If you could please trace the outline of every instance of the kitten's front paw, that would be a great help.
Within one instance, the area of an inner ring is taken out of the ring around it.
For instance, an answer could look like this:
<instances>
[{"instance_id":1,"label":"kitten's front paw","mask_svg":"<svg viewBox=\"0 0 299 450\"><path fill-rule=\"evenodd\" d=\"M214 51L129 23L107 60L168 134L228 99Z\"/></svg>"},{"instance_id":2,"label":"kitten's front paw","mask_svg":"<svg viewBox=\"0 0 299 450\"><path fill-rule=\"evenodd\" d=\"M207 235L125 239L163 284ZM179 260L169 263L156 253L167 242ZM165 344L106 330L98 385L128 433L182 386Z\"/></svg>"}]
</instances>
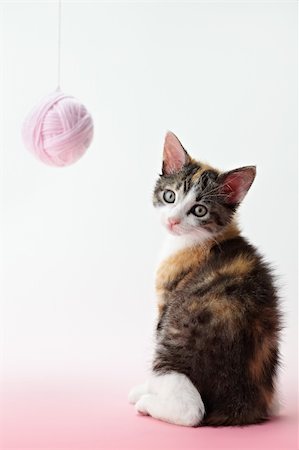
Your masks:
<instances>
[{"instance_id":1,"label":"kitten's front paw","mask_svg":"<svg viewBox=\"0 0 299 450\"><path fill-rule=\"evenodd\" d=\"M144 395L148 393L148 382L141 384L134 387L129 393L128 397L129 403L134 404Z\"/></svg>"},{"instance_id":2,"label":"kitten's front paw","mask_svg":"<svg viewBox=\"0 0 299 450\"><path fill-rule=\"evenodd\" d=\"M137 412L142 415L150 415L149 411L148 410L149 403L151 402L151 397L155 396L155 394L144 394L146 395L142 395L140 399L136 402L135 407Z\"/></svg>"},{"instance_id":3,"label":"kitten's front paw","mask_svg":"<svg viewBox=\"0 0 299 450\"><path fill-rule=\"evenodd\" d=\"M140 396L135 405L136 410L143 415L149 415L157 419L178 425L187 426L198 426L202 420L205 413L205 409L200 394L187 376L172 371L171 373L154 375L149 379L149 388L146 393ZM140 388L136 393L135 399L142 391Z\"/></svg>"},{"instance_id":4,"label":"kitten's front paw","mask_svg":"<svg viewBox=\"0 0 299 450\"><path fill-rule=\"evenodd\" d=\"M157 419L178 425L191 427L198 426L203 418L204 412L203 404L185 404L181 399L169 398L164 398L156 394L144 394L135 405L137 412L142 415L149 415Z\"/></svg>"}]
</instances>

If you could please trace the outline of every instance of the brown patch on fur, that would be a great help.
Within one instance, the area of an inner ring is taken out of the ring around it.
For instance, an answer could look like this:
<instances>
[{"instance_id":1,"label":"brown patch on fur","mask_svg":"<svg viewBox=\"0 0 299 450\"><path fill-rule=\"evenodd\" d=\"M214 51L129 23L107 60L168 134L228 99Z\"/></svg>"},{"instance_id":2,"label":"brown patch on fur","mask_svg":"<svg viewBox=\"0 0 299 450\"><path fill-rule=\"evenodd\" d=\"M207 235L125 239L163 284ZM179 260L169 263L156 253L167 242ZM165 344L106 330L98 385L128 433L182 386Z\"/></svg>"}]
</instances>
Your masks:
<instances>
[{"instance_id":1,"label":"brown patch on fur","mask_svg":"<svg viewBox=\"0 0 299 450\"><path fill-rule=\"evenodd\" d=\"M235 308L231 301L224 297L219 298L219 297L214 296L216 297L209 297L207 302L207 306L208 304L210 310L212 310L214 319L217 320L220 318L225 321L228 321L234 318L235 318L236 313Z\"/></svg>"},{"instance_id":2,"label":"brown patch on fur","mask_svg":"<svg viewBox=\"0 0 299 450\"><path fill-rule=\"evenodd\" d=\"M202 261L204 261L208 255L210 250L210 246L206 247L196 246L198 247L189 247L185 249L179 251L173 255L164 260L158 269L157 274L156 283L156 287L158 294L161 290L163 291L166 284L174 280L182 271L190 268L195 265L196 266L200 265Z\"/></svg>"},{"instance_id":3,"label":"brown patch on fur","mask_svg":"<svg viewBox=\"0 0 299 450\"><path fill-rule=\"evenodd\" d=\"M226 240L232 239L240 235L240 231L236 221L232 221L224 230L221 234L217 236L217 242L219 242L219 243Z\"/></svg>"},{"instance_id":4,"label":"brown patch on fur","mask_svg":"<svg viewBox=\"0 0 299 450\"><path fill-rule=\"evenodd\" d=\"M199 303L198 301L194 301L188 306L188 310L191 312L196 311L199 307Z\"/></svg>"},{"instance_id":5,"label":"brown patch on fur","mask_svg":"<svg viewBox=\"0 0 299 450\"><path fill-rule=\"evenodd\" d=\"M158 299L158 306L160 316L163 309L165 300L164 299L164 293L167 285L175 280L183 270L190 269L194 266L200 265L202 261L206 259L210 251L210 247L190 247L186 249L181 250L176 253L165 259L159 267L157 272L156 281L156 291Z\"/></svg>"},{"instance_id":6,"label":"brown patch on fur","mask_svg":"<svg viewBox=\"0 0 299 450\"><path fill-rule=\"evenodd\" d=\"M205 242L204 246L200 245L186 248L178 251L164 260L160 265L157 271L156 280L156 291L158 302L159 316L160 318L165 306L165 291L168 285L176 280L183 271L190 270L190 275L185 276L183 279L178 281L177 287L181 287L186 283L188 283L189 276L192 277L192 270L198 268L208 257L211 249L214 244L214 241L210 240ZM224 231L218 240L220 242L235 237L239 235L239 230L235 222L232 222ZM210 281L219 274L213 273L212 272ZM239 265L239 273L241 272L240 263Z\"/></svg>"},{"instance_id":7,"label":"brown patch on fur","mask_svg":"<svg viewBox=\"0 0 299 450\"><path fill-rule=\"evenodd\" d=\"M162 298L161 297L160 295L158 298L157 306L158 304L158 313L159 317L161 316L165 308L165 305Z\"/></svg>"},{"instance_id":8,"label":"brown patch on fur","mask_svg":"<svg viewBox=\"0 0 299 450\"><path fill-rule=\"evenodd\" d=\"M168 330L169 333L173 335L180 335L181 333L182 332L178 329L174 327L169 327Z\"/></svg>"},{"instance_id":9,"label":"brown patch on fur","mask_svg":"<svg viewBox=\"0 0 299 450\"><path fill-rule=\"evenodd\" d=\"M193 160L192 162L196 164L199 164L200 164L200 168L195 172L191 179L193 183L196 183L199 179L203 173L204 171L208 170L212 170L218 172L219 172L218 170L208 164L200 162L200 163L196 162L198 161Z\"/></svg>"},{"instance_id":10,"label":"brown patch on fur","mask_svg":"<svg viewBox=\"0 0 299 450\"><path fill-rule=\"evenodd\" d=\"M247 256L239 255L239 256L231 261L230 261L219 269L218 272L219 273L223 275L231 275L244 276L250 272L254 268L255 262L253 258Z\"/></svg>"},{"instance_id":11,"label":"brown patch on fur","mask_svg":"<svg viewBox=\"0 0 299 450\"><path fill-rule=\"evenodd\" d=\"M222 295L209 296L201 301L201 307L204 307L209 310L212 314L212 321L215 325L219 323L225 323L225 324L232 337L238 329L238 324L244 313L244 309L242 307L240 303L234 303L228 298Z\"/></svg>"},{"instance_id":12,"label":"brown patch on fur","mask_svg":"<svg viewBox=\"0 0 299 450\"><path fill-rule=\"evenodd\" d=\"M262 342L256 342L255 348L255 352L253 357L249 363L249 371L253 379L257 381L263 377L264 373L265 366L269 363L273 351L277 345L276 341L270 336L264 335ZM254 327L256 336L261 336L261 325L257 322Z\"/></svg>"}]
</instances>

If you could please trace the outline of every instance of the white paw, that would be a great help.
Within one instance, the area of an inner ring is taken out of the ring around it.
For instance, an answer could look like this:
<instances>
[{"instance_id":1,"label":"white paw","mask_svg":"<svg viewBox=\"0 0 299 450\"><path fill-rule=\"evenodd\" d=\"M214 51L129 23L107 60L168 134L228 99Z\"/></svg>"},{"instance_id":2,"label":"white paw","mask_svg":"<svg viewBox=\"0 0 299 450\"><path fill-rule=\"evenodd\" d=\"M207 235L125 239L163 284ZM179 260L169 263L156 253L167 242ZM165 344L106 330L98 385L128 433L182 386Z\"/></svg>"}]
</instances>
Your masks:
<instances>
[{"instance_id":1,"label":"white paw","mask_svg":"<svg viewBox=\"0 0 299 450\"><path fill-rule=\"evenodd\" d=\"M156 395L154 394L146 394L142 396L141 397L137 402L136 401L135 407L138 413L139 413L143 415L150 415L148 409L149 405L151 401L151 397Z\"/></svg>"},{"instance_id":2,"label":"white paw","mask_svg":"<svg viewBox=\"0 0 299 450\"><path fill-rule=\"evenodd\" d=\"M138 412L143 415L149 415L155 418L171 423L184 426L198 426L204 415L205 409L200 394L188 378L184 375L173 372L165 375L154 375L149 381L149 387L150 393L143 394L136 403L135 407Z\"/></svg>"},{"instance_id":3,"label":"white paw","mask_svg":"<svg viewBox=\"0 0 299 450\"><path fill-rule=\"evenodd\" d=\"M141 384L134 387L129 393L128 397L129 403L134 404L145 394L148 393L148 382Z\"/></svg>"}]
</instances>

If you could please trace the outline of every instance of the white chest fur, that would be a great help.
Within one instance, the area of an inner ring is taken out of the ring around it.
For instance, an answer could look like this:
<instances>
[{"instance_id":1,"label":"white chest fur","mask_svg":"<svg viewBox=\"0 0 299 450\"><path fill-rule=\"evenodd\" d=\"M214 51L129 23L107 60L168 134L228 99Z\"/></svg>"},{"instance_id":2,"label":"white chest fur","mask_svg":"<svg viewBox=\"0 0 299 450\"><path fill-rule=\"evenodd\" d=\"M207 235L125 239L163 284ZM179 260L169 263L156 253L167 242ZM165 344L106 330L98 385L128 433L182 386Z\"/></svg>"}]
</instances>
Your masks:
<instances>
[{"instance_id":1,"label":"white chest fur","mask_svg":"<svg viewBox=\"0 0 299 450\"><path fill-rule=\"evenodd\" d=\"M181 250L191 247L199 245L206 240L206 236L200 235L185 235L179 236L168 234L164 242L161 250L158 257L157 264L157 268L164 260L173 255Z\"/></svg>"}]
</instances>

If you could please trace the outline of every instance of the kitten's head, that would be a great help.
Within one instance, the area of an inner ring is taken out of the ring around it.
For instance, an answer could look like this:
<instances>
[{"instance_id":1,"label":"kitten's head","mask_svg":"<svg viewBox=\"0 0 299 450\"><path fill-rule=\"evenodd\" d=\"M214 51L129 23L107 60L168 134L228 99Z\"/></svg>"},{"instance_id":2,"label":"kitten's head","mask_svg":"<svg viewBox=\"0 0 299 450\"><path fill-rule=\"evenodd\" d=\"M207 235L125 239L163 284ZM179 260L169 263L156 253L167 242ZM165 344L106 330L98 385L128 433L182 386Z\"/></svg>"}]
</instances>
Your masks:
<instances>
[{"instance_id":1,"label":"kitten's head","mask_svg":"<svg viewBox=\"0 0 299 450\"><path fill-rule=\"evenodd\" d=\"M245 196L255 178L256 170L254 166L243 167L227 172L222 173L205 164L193 160L186 151L174 133L168 132L165 139L164 147L162 171L154 189L153 200L154 205L160 212L163 225L174 235L192 235L202 240L218 236L231 221L238 206Z\"/></svg>"}]
</instances>

